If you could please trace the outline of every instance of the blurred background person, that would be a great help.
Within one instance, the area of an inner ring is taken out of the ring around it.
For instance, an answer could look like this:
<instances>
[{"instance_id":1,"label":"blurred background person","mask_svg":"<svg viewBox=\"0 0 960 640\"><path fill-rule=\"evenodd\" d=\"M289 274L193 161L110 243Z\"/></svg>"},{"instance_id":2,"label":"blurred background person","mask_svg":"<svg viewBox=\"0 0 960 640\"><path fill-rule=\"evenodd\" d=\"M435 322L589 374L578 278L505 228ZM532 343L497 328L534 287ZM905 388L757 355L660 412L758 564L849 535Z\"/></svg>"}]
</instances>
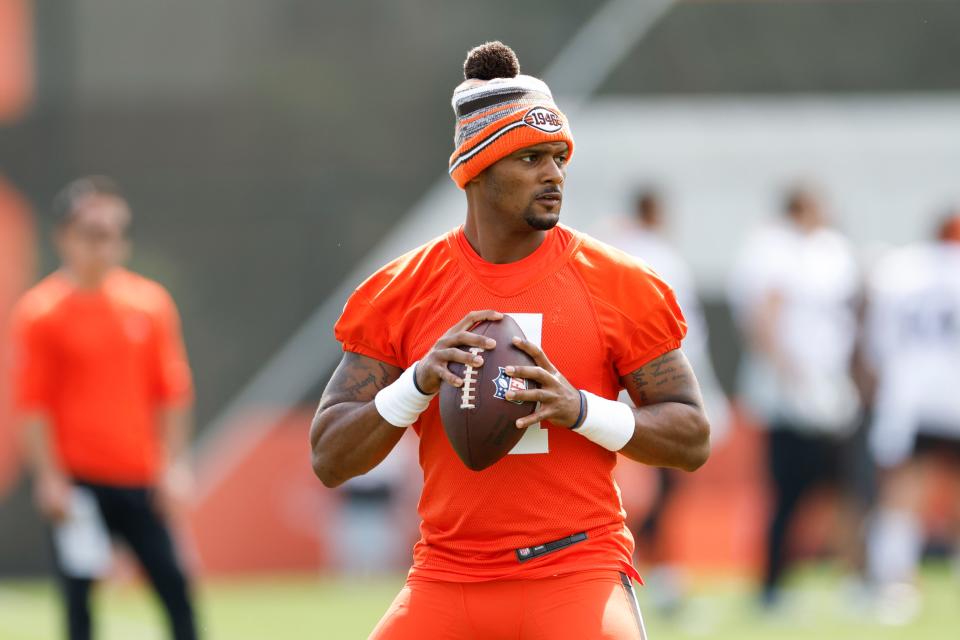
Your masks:
<instances>
[{"instance_id":1,"label":"blurred background person","mask_svg":"<svg viewBox=\"0 0 960 640\"><path fill-rule=\"evenodd\" d=\"M335 569L343 576L356 579L394 574L408 568L410 563L409 551L419 536L418 526L419 520L410 514L415 512L422 480L417 472L418 464L417 442L405 437L381 463L366 473L349 479L337 491L339 499L332 519L332 548Z\"/></svg>"},{"instance_id":2,"label":"blurred background person","mask_svg":"<svg viewBox=\"0 0 960 640\"><path fill-rule=\"evenodd\" d=\"M55 200L55 240L62 266L23 295L14 312L15 357L14 362L15 404L24 425L29 457L34 471L35 503L51 525L55 561L66 615L69 640L88 640L91 636L90 592L93 584L110 569L110 535L120 537L136 555L165 607L171 636L177 640L197 638L188 585L176 553L167 523L190 478L180 459L188 442L192 383L174 303L162 286L121 267L129 252L127 233L131 220L130 208L112 179L89 176L69 183Z\"/></svg>"},{"instance_id":3,"label":"blurred background person","mask_svg":"<svg viewBox=\"0 0 960 640\"><path fill-rule=\"evenodd\" d=\"M670 284L687 321L688 332L683 342L683 348L698 378L707 413L711 423L711 444L715 446L724 439L730 424L730 408L728 400L717 379L709 350L709 332L691 268L669 239L670 220L661 192L653 187L643 187L635 193L630 217L612 221L599 231L608 242L649 265ZM656 468L656 487L649 509L643 517L634 519L628 524L638 539L638 560L652 567L646 574L646 582L653 587L650 591L654 606L667 613L672 613L681 605L685 588L681 568L673 564L668 556L663 524L664 515L684 475L668 468ZM629 397L624 391L620 400L629 402Z\"/></svg>"},{"instance_id":4,"label":"blurred background person","mask_svg":"<svg viewBox=\"0 0 960 640\"><path fill-rule=\"evenodd\" d=\"M855 301L859 291L859 271L850 244L840 233L828 226L818 195L806 187L795 187L785 194L783 216L752 233L734 267L730 287L731 305L744 338L744 354L740 372L740 390L750 409L768 430L768 462L773 491L773 507L766 535L766 558L762 586L762 604L767 608L779 603L783 576L788 564L788 534L801 500L820 484L842 485L846 449L856 428L859 401L852 377L852 359L856 336Z\"/></svg>"},{"instance_id":5,"label":"blurred background person","mask_svg":"<svg viewBox=\"0 0 960 640\"><path fill-rule=\"evenodd\" d=\"M919 611L919 592L913 587L926 538L923 515L933 480L947 478L953 485L951 512L948 516L956 543L960 530L960 208L946 214L933 239L891 251L878 262L870 277L866 347L877 378L874 416L870 438L871 451L882 471L878 504L872 518L867 546L869 575L878 589L878 615L887 622L906 623Z\"/></svg>"}]
</instances>

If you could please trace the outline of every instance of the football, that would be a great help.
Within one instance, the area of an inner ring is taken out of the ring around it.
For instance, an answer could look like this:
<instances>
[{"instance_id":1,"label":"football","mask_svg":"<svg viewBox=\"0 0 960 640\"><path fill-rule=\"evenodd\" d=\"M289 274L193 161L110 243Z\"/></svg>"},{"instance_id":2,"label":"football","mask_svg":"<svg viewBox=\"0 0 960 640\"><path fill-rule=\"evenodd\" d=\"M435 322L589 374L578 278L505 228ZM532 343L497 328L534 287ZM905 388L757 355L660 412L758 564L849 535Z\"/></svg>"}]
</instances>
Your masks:
<instances>
[{"instance_id":1,"label":"football","mask_svg":"<svg viewBox=\"0 0 960 640\"><path fill-rule=\"evenodd\" d=\"M509 376L503 371L506 366L531 366L535 364L531 357L512 344L512 337L517 336L527 339L519 326L511 317L505 315L502 320L480 322L470 331L495 339L495 349L461 348L481 356L485 362L479 367L450 362L448 368L465 382L460 389L444 382L440 391L440 413L446 434L454 450L469 469L479 471L492 465L508 453L526 431L515 427L516 420L532 413L536 408L537 402L515 402L506 399L506 391L537 387L535 382Z\"/></svg>"}]
</instances>

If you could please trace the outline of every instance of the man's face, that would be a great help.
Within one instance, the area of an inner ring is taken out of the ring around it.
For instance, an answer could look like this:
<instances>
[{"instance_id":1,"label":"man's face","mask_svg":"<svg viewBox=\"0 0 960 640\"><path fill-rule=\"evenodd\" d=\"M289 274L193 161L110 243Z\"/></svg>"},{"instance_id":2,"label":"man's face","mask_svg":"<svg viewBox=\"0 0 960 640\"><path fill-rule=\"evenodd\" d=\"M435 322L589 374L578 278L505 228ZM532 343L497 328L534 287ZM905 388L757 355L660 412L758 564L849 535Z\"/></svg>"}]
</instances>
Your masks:
<instances>
[{"instance_id":1,"label":"man's face","mask_svg":"<svg viewBox=\"0 0 960 640\"><path fill-rule=\"evenodd\" d=\"M562 191L565 178L568 150L566 142L547 142L524 148L503 158L489 167L475 179L486 201L491 207L504 213L510 222L538 230L549 230L558 223L562 201Z\"/></svg>"},{"instance_id":2,"label":"man's face","mask_svg":"<svg viewBox=\"0 0 960 640\"><path fill-rule=\"evenodd\" d=\"M129 246L126 235L130 220L130 213L126 204L121 198L110 195L92 194L81 199L75 203L73 213L60 229L57 235L57 243L64 264L83 278L95 278L124 262L128 254Z\"/></svg>"},{"instance_id":3,"label":"man's face","mask_svg":"<svg viewBox=\"0 0 960 640\"><path fill-rule=\"evenodd\" d=\"M652 198L642 198L637 207L637 218L642 226L647 229L656 232L661 230L665 225L663 210L659 200Z\"/></svg>"},{"instance_id":4,"label":"man's face","mask_svg":"<svg viewBox=\"0 0 960 640\"><path fill-rule=\"evenodd\" d=\"M808 230L812 230L817 228L826 224L827 220L824 211L815 195L811 193L801 193L796 198L792 215L797 224L802 228Z\"/></svg>"}]
</instances>

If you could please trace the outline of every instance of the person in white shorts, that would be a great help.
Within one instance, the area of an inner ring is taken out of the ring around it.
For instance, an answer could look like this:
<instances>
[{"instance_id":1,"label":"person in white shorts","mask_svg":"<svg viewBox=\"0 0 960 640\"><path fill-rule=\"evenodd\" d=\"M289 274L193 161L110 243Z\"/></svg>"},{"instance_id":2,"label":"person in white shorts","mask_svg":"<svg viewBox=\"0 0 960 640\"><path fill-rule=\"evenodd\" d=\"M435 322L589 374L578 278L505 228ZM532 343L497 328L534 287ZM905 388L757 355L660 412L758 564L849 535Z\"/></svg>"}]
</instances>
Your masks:
<instances>
[{"instance_id":1,"label":"person in white shorts","mask_svg":"<svg viewBox=\"0 0 960 640\"><path fill-rule=\"evenodd\" d=\"M762 589L762 604L767 607L778 604L783 576L788 566L788 533L802 499L824 482L846 490L848 462L858 418L860 400L852 376L852 359L856 336L856 302L861 288L859 269L849 242L839 232L829 227L818 197L810 189L796 188L785 195L784 216L763 226L750 236L733 270L730 285L731 306L744 338L744 354L739 373L739 389L749 409L769 432L769 469L773 487L773 509L767 533L767 553Z\"/></svg>"},{"instance_id":2,"label":"person in white shorts","mask_svg":"<svg viewBox=\"0 0 960 640\"><path fill-rule=\"evenodd\" d=\"M960 207L945 216L934 241L918 243L891 251L877 263L870 280L865 345L877 379L874 418L870 435L870 448L882 472L878 504L871 522L868 544L868 569L879 589L882 602L909 592L921 557L925 536L919 515L931 473L937 466L946 467L960 492ZM907 620L911 611L896 612L892 602L885 612ZM955 505L952 515L955 525L960 524L960 504Z\"/></svg>"}]
</instances>

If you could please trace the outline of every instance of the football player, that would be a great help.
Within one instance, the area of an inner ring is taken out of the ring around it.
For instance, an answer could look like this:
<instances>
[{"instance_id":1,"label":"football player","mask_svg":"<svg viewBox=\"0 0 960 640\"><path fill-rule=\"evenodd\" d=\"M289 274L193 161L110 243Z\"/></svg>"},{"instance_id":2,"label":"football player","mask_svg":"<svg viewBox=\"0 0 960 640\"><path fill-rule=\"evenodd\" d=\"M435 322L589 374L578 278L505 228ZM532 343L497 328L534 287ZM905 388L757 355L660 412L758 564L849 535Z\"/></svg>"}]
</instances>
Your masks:
<instances>
[{"instance_id":1,"label":"football player","mask_svg":"<svg viewBox=\"0 0 960 640\"><path fill-rule=\"evenodd\" d=\"M465 79L451 99L457 122L449 174L467 196L464 224L384 266L355 290L334 330L346 353L324 392L311 431L314 472L330 487L377 466L411 425L419 436L424 485L420 503L421 531L408 581L371 635L378 640L437 638L636 639L645 636L631 581L640 578L630 561L633 545L612 473L619 454L646 464L695 470L709 455L709 429L696 379L680 347L686 325L670 288L637 260L559 223L568 160L575 150L569 124L543 81L521 73L514 51L496 41L471 50L464 66ZM458 347L492 348L488 338L469 332L478 321L501 319L506 312L517 320L528 340L516 342L538 365L506 370L508 375L538 382L540 388L508 392L507 400L539 401L539 409L515 425L526 432L511 453L480 473L468 470L445 437L435 397L442 385L463 385L447 366L451 362L480 364L482 358ZM615 400L625 386L637 408Z\"/></svg>"},{"instance_id":2,"label":"football player","mask_svg":"<svg viewBox=\"0 0 960 640\"><path fill-rule=\"evenodd\" d=\"M870 440L871 450L882 472L879 503L870 524L867 552L869 575L878 587L879 613L891 622L904 622L917 612L918 596L913 584L925 537L921 519L924 494L935 467L945 468L960 492L960 300L960 210L945 217L936 241L917 243L891 252L877 264L870 280L866 346L877 376L876 398ZM955 526L960 525L960 504L956 504L952 515Z\"/></svg>"},{"instance_id":3,"label":"football player","mask_svg":"<svg viewBox=\"0 0 960 640\"><path fill-rule=\"evenodd\" d=\"M801 503L817 486L827 484L842 489L841 519L854 521L852 463L858 459L856 432L861 401L851 372L856 335L856 302L860 289L860 272L849 240L830 226L819 197L812 189L800 187L788 190L781 215L752 232L733 269L730 290L732 307L745 341L745 352L738 380L745 400L767 430L768 461L773 488L773 507L767 531L767 550L761 597L763 606L772 610L780 606L783 580L791 562L787 539Z\"/></svg>"}]
</instances>

